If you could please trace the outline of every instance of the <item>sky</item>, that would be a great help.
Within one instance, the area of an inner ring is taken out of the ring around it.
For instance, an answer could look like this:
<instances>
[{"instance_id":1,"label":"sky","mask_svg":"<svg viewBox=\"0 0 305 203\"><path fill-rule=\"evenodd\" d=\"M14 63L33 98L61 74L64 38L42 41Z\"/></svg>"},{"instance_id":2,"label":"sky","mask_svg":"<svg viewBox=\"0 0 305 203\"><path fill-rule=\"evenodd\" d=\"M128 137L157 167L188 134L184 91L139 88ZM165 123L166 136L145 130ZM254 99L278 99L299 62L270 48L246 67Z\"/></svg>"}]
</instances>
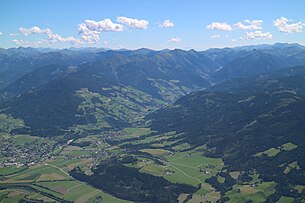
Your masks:
<instances>
[{"instance_id":1,"label":"sky","mask_svg":"<svg viewBox=\"0 0 305 203\"><path fill-rule=\"evenodd\" d=\"M156 50L177 48L203 50L210 48L233 47L247 45L283 43L297 43L305 45L305 0L166 0L54 0L0 0L0 47L5 48L24 46L25 47L47 47L58 48L81 47L95 47L115 49L129 49L148 48Z\"/></svg>"}]
</instances>

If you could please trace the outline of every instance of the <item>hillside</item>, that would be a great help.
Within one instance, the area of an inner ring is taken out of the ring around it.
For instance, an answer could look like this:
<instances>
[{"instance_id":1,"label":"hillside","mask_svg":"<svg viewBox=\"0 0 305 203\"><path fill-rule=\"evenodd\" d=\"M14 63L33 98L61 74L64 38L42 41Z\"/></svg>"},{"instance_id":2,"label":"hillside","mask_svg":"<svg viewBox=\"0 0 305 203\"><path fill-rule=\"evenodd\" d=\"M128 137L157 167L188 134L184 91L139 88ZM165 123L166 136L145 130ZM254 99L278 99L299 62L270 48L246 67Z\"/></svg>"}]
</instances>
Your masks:
<instances>
[{"instance_id":1,"label":"hillside","mask_svg":"<svg viewBox=\"0 0 305 203\"><path fill-rule=\"evenodd\" d=\"M157 51L146 49L131 50L75 49L18 49L0 50L10 61L0 74L8 74L12 76L10 80L3 80L0 105L0 165L0 186L3 190L0 199L15 199L31 201L92 202L215 202L251 202L304 201L305 184L304 175L305 164L304 160L305 84L304 47L296 44L276 44L218 49L203 51L165 50ZM20 195L14 196L16 190Z\"/></svg>"},{"instance_id":2,"label":"hillside","mask_svg":"<svg viewBox=\"0 0 305 203\"><path fill-rule=\"evenodd\" d=\"M163 108L146 117L151 120L151 128L160 132L176 131L183 134L183 141L195 146L206 145L210 149L209 156L223 158L225 163L228 167L228 171L239 171L245 175L240 178L247 179L255 171L259 173L259 177L264 181L273 181L277 183L276 192L267 199L270 203L282 196L304 197L302 193L296 192L293 188L298 185L305 185L303 177L305 164L303 159L305 146L304 139L304 128L302 124L305 120L304 71L304 67L295 67L264 75L260 75L244 81L236 80L221 84L201 92L193 93L180 99L171 106ZM297 163L299 167L285 170L291 163ZM224 198L228 189L223 189Z\"/></svg>"},{"instance_id":3,"label":"hillside","mask_svg":"<svg viewBox=\"0 0 305 203\"><path fill-rule=\"evenodd\" d=\"M72 65L49 65L36 68L10 84L1 91L2 99L1 109L5 113L24 120L25 127L15 132L21 132L41 136L52 136L61 135L67 132L79 134L86 130L98 131L129 126L138 122L141 117L167 103L173 102L179 97L195 90L207 87L210 83L203 76L212 72L213 64L209 59L202 57L195 51L186 51L178 50L161 52L137 50L138 51L115 51L99 52L95 60L78 66ZM91 55L96 53L87 53Z\"/></svg>"}]
</instances>

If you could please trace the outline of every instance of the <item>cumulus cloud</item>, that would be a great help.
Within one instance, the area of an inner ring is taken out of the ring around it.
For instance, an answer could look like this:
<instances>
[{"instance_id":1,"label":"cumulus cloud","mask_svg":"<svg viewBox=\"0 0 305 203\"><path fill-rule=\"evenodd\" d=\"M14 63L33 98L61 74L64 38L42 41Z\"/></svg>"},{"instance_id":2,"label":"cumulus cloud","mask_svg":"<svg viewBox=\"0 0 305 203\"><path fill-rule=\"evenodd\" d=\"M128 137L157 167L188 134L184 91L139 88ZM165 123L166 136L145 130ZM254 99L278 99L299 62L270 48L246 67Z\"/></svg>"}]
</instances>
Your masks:
<instances>
[{"instance_id":1,"label":"cumulus cloud","mask_svg":"<svg viewBox=\"0 0 305 203\"><path fill-rule=\"evenodd\" d=\"M79 31L80 33L93 32L97 32L110 31L117 32L124 31L124 26L120 24L113 23L110 19L107 18L101 21L87 20L85 20L85 22L80 24L79 27Z\"/></svg>"},{"instance_id":2,"label":"cumulus cloud","mask_svg":"<svg viewBox=\"0 0 305 203\"><path fill-rule=\"evenodd\" d=\"M149 24L149 22L145 20L140 20L126 17L120 16L118 17L117 18L117 22L124 24L131 28L146 29L147 29L147 28Z\"/></svg>"},{"instance_id":3,"label":"cumulus cloud","mask_svg":"<svg viewBox=\"0 0 305 203\"><path fill-rule=\"evenodd\" d=\"M78 25L78 34L81 36L78 38L71 36L65 37L53 32L50 28L43 29L37 26L34 26L30 28L19 27L19 33L24 34L22 35L28 36L34 34L43 34L47 35L47 43L71 43L77 45L86 44L84 43L90 44L94 44L100 41L100 34L103 32L121 32L127 29L126 27L143 29L147 29L149 22L145 20L141 20L130 18L124 17L120 16L122 17L117 17L117 23L111 21L111 19L107 18L103 20L99 21L89 20L89 19ZM19 45L19 44L26 43L16 39L13 42ZM10 36L14 36L19 34L11 33Z\"/></svg>"},{"instance_id":4,"label":"cumulus cloud","mask_svg":"<svg viewBox=\"0 0 305 203\"><path fill-rule=\"evenodd\" d=\"M9 36L18 36L20 34L18 33L9 33Z\"/></svg>"},{"instance_id":5,"label":"cumulus cloud","mask_svg":"<svg viewBox=\"0 0 305 203\"><path fill-rule=\"evenodd\" d=\"M80 35L82 35L81 37L85 42L89 44L93 44L97 43L100 39L100 36L101 32L120 32L125 30L125 28L123 25L115 23L114 23L109 19L107 18L101 21L87 20L86 19L84 23L79 24L78 30Z\"/></svg>"},{"instance_id":6,"label":"cumulus cloud","mask_svg":"<svg viewBox=\"0 0 305 203\"><path fill-rule=\"evenodd\" d=\"M173 43L177 43L181 41L181 38L179 37L175 37L177 38L172 38L168 40L168 42Z\"/></svg>"},{"instance_id":7,"label":"cumulus cloud","mask_svg":"<svg viewBox=\"0 0 305 203\"><path fill-rule=\"evenodd\" d=\"M49 39L51 43L61 42L65 42L65 38L61 36L58 34L54 33L50 33L49 35L48 33L48 39Z\"/></svg>"},{"instance_id":8,"label":"cumulus cloud","mask_svg":"<svg viewBox=\"0 0 305 203\"><path fill-rule=\"evenodd\" d=\"M208 29L211 30L216 30L227 31L231 31L233 30L232 26L226 23L214 22L209 25L205 27Z\"/></svg>"},{"instance_id":9,"label":"cumulus cloud","mask_svg":"<svg viewBox=\"0 0 305 203\"><path fill-rule=\"evenodd\" d=\"M220 35L214 35L210 36L211 39L220 38L222 36Z\"/></svg>"},{"instance_id":10,"label":"cumulus cloud","mask_svg":"<svg viewBox=\"0 0 305 203\"><path fill-rule=\"evenodd\" d=\"M79 45L84 44L84 40L77 38L76 38L72 36L66 37L66 38L61 36L58 34L54 33L50 33L49 35L48 33L48 39L50 43L65 42L71 43L72 44Z\"/></svg>"},{"instance_id":11,"label":"cumulus cloud","mask_svg":"<svg viewBox=\"0 0 305 203\"><path fill-rule=\"evenodd\" d=\"M43 43L63 43L65 42L77 45L84 44L84 40L82 39L76 38L72 36L66 37L62 37L62 36L58 34L53 32L50 28L42 29L39 27L35 26L31 28L22 28L24 27L19 28L19 32L25 35L26 36L28 36L32 34L46 34L47 36L47 40L40 40L35 42L31 42L20 40L14 39L13 42L17 45L35 45L33 46L39 45ZM14 36L18 34L14 33L13 33L9 35Z\"/></svg>"},{"instance_id":12,"label":"cumulus cloud","mask_svg":"<svg viewBox=\"0 0 305 203\"><path fill-rule=\"evenodd\" d=\"M268 32L264 33L261 31L256 31L252 32L247 32L246 35L245 39L249 40L260 39L264 39L269 40L267 39L272 39L273 35Z\"/></svg>"},{"instance_id":13,"label":"cumulus cloud","mask_svg":"<svg viewBox=\"0 0 305 203\"><path fill-rule=\"evenodd\" d=\"M22 28L24 27L19 28L19 32L25 35L26 36L33 34L46 34L44 33L48 34L52 32L49 28L45 29L42 29L36 26L35 26L31 28Z\"/></svg>"},{"instance_id":14,"label":"cumulus cloud","mask_svg":"<svg viewBox=\"0 0 305 203\"><path fill-rule=\"evenodd\" d=\"M305 25L305 23L301 22L292 23L293 21L282 16L282 17L273 21L274 26L277 27L280 32L289 33L295 33L302 32L303 28Z\"/></svg>"},{"instance_id":15,"label":"cumulus cloud","mask_svg":"<svg viewBox=\"0 0 305 203\"><path fill-rule=\"evenodd\" d=\"M0 36L3 35L2 31L1 33L0 31Z\"/></svg>"},{"instance_id":16,"label":"cumulus cloud","mask_svg":"<svg viewBox=\"0 0 305 203\"><path fill-rule=\"evenodd\" d=\"M92 34L94 35L85 35L81 36L82 40L86 41L85 42L89 44L93 44L97 43L100 39L99 35L98 35Z\"/></svg>"},{"instance_id":17,"label":"cumulus cloud","mask_svg":"<svg viewBox=\"0 0 305 203\"><path fill-rule=\"evenodd\" d=\"M234 25L235 28L245 30L257 30L262 29L262 25L263 21L261 20L255 20L251 21L249 20L245 20L242 22L238 22L235 24Z\"/></svg>"},{"instance_id":18,"label":"cumulus cloud","mask_svg":"<svg viewBox=\"0 0 305 203\"><path fill-rule=\"evenodd\" d=\"M169 28L174 26L174 23L169 20L166 20L158 25L160 26L158 27Z\"/></svg>"},{"instance_id":19,"label":"cumulus cloud","mask_svg":"<svg viewBox=\"0 0 305 203\"><path fill-rule=\"evenodd\" d=\"M65 42L69 42L70 43L79 45L84 44L84 41L82 39L76 38L72 36L68 36L70 37L65 38Z\"/></svg>"}]
</instances>

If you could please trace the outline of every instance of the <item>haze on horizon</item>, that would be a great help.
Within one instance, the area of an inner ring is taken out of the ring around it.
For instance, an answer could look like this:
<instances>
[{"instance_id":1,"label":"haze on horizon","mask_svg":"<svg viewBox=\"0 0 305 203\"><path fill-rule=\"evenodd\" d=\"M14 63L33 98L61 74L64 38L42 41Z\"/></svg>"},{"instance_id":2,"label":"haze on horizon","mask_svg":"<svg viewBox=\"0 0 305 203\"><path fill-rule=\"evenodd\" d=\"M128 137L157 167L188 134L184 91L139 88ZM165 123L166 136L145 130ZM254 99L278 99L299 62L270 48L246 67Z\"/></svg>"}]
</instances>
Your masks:
<instances>
[{"instance_id":1,"label":"haze on horizon","mask_svg":"<svg viewBox=\"0 0 305 203\"><path fill-rule=\"evenodd\" d=\"M277 0L248 2L239 0L234 2L222 0L212 1L201 1L197 0L168 2L160 1L137 1L133 0L119 1L83 1L63 2L58 0L50 1L22 1L13 0L0 3L0 47L5 48L24 46L25 47L46 47L57 48L80 47L94 47L116 49L138 49L143 47L156 50L177 48L202 50L210 48L223 47L232 47L248 45L283 43L297 43L305 45L305 37L303 29L305 25L304 1L298 0L289 1Z\"/></svg>"}]
</instances>

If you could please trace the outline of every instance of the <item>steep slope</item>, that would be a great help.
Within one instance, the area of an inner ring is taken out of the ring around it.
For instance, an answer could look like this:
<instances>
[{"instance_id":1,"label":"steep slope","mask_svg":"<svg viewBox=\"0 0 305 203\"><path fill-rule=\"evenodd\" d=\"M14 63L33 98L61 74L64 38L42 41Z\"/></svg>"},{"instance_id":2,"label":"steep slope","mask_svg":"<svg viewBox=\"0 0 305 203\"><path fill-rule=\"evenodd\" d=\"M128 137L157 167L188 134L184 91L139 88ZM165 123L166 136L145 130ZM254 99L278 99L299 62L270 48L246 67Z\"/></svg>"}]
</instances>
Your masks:
<instances>
[{"instance_id":1,"label":"steep slope","mask_svg":"<svg viewBox=\"0 0 305 203\"><path fill-rule=\"evenodd\" d=\"M30 128L26 132L34 135L45 136L51 136L63 134L65 130L80 131L84 128L89 128L86 130L100 130L112 128L126 127L131 124L132 119L142 116L142 113L158 108L163 103L144 93L127 86L114 82L106 77L94 77L89 70L85 73L77 72L68 74L61 78L52 80L36 90L32 90L18 96L14 99L6 102L2 105L3 112L24 120L26 125ZM92 126L85 126L86 124L90 124Z\"/></svg>"},{"instance_id":2,"label":"steep slope","mask_svg":"<svg viewBox=\"0 0 305 203\"><path fill-rule=\"evenodd\" d=\"M243 57L254 50L258 50L267 54L271 54L271 55L279 57L284 60L289 62L290 66L304 65L305 61L304 62L305 47L299 44L294 43L290 44L286 43L277 43L272 45L266 44L257 45L243 46L231 48L212 48L201 52L202 54L211 59L221 67L229 63L238 58Z\"/></svg>"},{"instance_id":3,"label":"steep slope","mask_svg":"<svg viewBox=\"0 0 305 203\"><path fill-rule=\"evenodd\" d=\"M268 53L265 53L260 50L254 50L242 57L237 58L225 65L218 71L213 75L215 81L222 81L229 80L233 78L242 77L247 77L252 75L256 75L261 73L270 72L275 70L284 68L289 66L290 64L288 63L284 60L276 56L272 55Z\"/></svg>"},{"instance_id":4,"label":"steep slope","mask_svg":"<svg viewBox=\"0 0 305 203\"><path fill-rule=\"evenodd\" d=\"M293 188L298 185L305 185L303 175L305 171L305 160L301 157L305 156L304 128L305 116L305 93L304 88L305 66L278 71L272 74L258 76L243 82L241 88L235 89L233 85L241 80L231 81L230 85L227 90L223 90L223 84L210 90L193 93L180 99L173 105L150 114L147 118L151 120L151 129L163 132L175 131L183 134L183 140L195 146L206 144L210 150L208 154L214 157L223 157L229 171L240 171L249 179L248 175L254 171L258 172L263 181L273 181L277 183L276 192L267 199L272 203L282 195L303 198L304 196ZM287 171L288 164L297 163L297 167Z\"/></svg>"},{"instance_id":5,"label":"steep slope","mask_svg":"<svg viewBox=\"0 0 305 203\"><path fill-rule=\"evenodd\" d=\"M52 65L46 65L48 66L43 66L38 68L34 71L32 71L19 79L15 81L2 90L0 90L0 95L5 95L10 98L11 97L17 96L23 93L30 91L34 91L38 89L49 82L57 78L60 78L65 76L65 75L76 71L77 67L75 66Z\"/></svg>"},{"instance_id":6,"label":"steep slope","mask_svg":"<svg viewBox=\"0 0 305 203\"><path fill-rule=\"evenodd\" d=\"M111 51L99 53L100 56L107 55L93 62L86 63L78 67L73 66L51 65L38 68L12 83L1 92L3 103L0 108L6 113L23 120L28 128L17 132L26 132L33 135L46 136L60 135L66 132L81 133L100 130L125 127L138 122L141 117L167 103L175 100L179 97L197 89L203 88L209 85L208 81L201 74L209 74L212 70L207 65L213 64L209 59L201 58L196 51L184 51L180 50L161 52L139 50L134 52L130 51L125 53Z\"/></svg>"},{"instance_id":7,"label":"steep slope","mask_svg":"<svg viewBox=\"0 0 305 203\"><path fill-rule=\"evenodd\" d=\"M41 52L37 49L31 48L26 48L20 47L16 48L6 49L0 52L0 89L4 88L13 82L19 79L28 73L42 66L51 65L71 65L75 66L90 61L94 59L97 53L87 52L81 52L69 50L52 50L49 52Z\"/></svg>"},{"instance_id":8,"label":"steep slope","mask_svg":"<svg viewBox=\"0 0 305 203\"><path fill-rule=\"evenodd\" d=\"M140 90L148 93L159 99L167 101L174 101L181 96L195 89L199 89L208 86L209 84L207 77L215 70L215 64L209 59L194 51L185 51L179 50L155 52L153 51L149 51L143 52L138 50L134 52L139 53L139 55L129 51L121 52L116 52L110 51L105 53L106 56L96 62L86 65L85 71L88 68L93 69L96 73L106 75L111 75L113 79L123 84L128 85Z\"/></svg>"},{"instance_id":9,"label":"steep slope","mask_svg":"<svg viewBox=\"0 0 305 203\"><path fill-rule=\"evenodd\" d=\"M154 51L149 49L109 51L96 49L66 50L57 50L41 51L34 49L26 49L22 48L9 50L1 50L1 54L9 59L11 64L15 58L17 67L8 65L8 69L1 73L0 77L10 80L5 82L5 87L1 91L1 102L0 109L5 113L16 118L22 119L29 128L25 131L33 134L42 136L49 135L57 135L65 133L90 131L124 127L138 123L141 117L167 103L171 103L188 93L206 88L211 85L211 81L220 81L230 78L250 76L262 72L269 72L287 66L276 54L282 55L287 47L291 59L290 63L302 63L293 59L295 55L302 59L303 47L294 45L273 45L253 50L252 47L214 50L220 57L224 52L224 58L217 61L211 59L211 51L203 52L176 50L170 50ZM247 83L247 80L238 79L238 83L231 81L225 84L231 88L240 86L242 80ZM224 68L217 71L218 65L227 63ZM6 72L14 78L7 77ZM52 65L39 66L42 64L50 64ZM29 68L26 64L32 64Z\"/></svg>"}]
</instances>

